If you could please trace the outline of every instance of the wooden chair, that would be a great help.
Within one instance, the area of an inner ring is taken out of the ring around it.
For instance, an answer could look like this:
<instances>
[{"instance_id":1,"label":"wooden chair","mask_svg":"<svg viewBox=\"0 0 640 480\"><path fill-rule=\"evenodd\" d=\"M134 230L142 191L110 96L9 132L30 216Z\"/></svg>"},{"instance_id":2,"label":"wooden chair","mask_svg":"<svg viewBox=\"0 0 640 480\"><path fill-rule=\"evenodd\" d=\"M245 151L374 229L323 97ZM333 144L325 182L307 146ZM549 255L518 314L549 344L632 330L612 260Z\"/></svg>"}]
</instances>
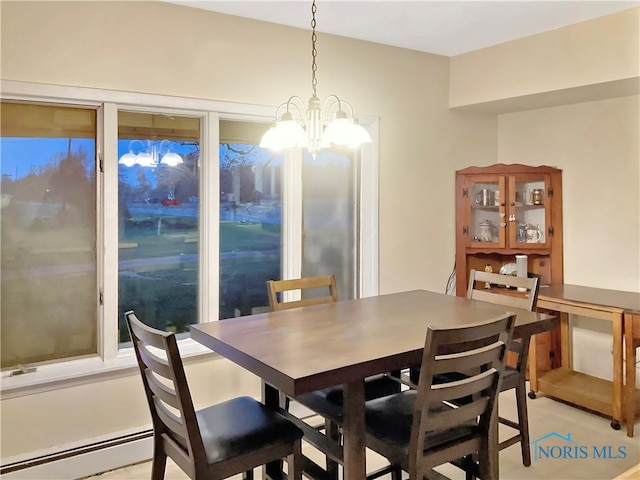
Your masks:
<instances>
[{"instance_id":1,"label":"wooden chair","mask_svg":"<svg viewBox=\"0 0 640 480\"><path fill-rule=\"evenodd\" d=\"M517 434L499 443L500 450L520 442L523 465L527 466L531 465L527 401L526 379L528 355L531 337L513 339L509 346L510 356L515 357L514 361L508 360L500 391L515 390L518 422L499 416L500 423L516 430ZM539 288L539 278L535 277L531 278L519 277L471 270L467 297L473 299L515 308L525 309L531 311L535 310ZM517 292L517 288L526 289L526 292L512 293ZM487 282L491 285L490 289L485 288ZM513 290L505 290L507 286ZM482 283L477 286L476 282Z\"/></svg>"},{"instance_id":2,"label":"wooden chair","mask_svg":"<svg viewBox=\"0 0 640 480\"><path fill-rule=\"evenodd\" d=\"M274 280L267 281L267 287L270 307L272 311L282 310L315 305L329 304L338 302L338 298L335 275L328 275L276 281ZM295 398L298 402L315 411L325 418L325 431L327 436L340 444L341 438L339 431L339 426L342 422L342 411L344 394L342 385L316 391ZM398 372L376 375L365 379L365 399L371 399L399 392L402 384L397 380ZM338 463L327 458L327 470L332 478L338 479ZM282 293L300 291L300 299L284 301ZM285 410L289 409L290 399L282 395L280 403ZM323 445L315 444L317 448L324 450Z\"/></svg>"},{"instance_id":3,"label":"wooden chair","mask_svg":"<svg viewBox=\"0 0 640 480\"><path fill-rule=\"evenodd\" d=\"M302 479L301 430L283 416L250 397L239 397L195 411L174 333L154 329L140 322L133 311L127 311L125 317L138 362L152 418L154 434L154 448L152 466L152 480L159 480L164 477L167 455L192 479L224 479L243 472L244 480L253 480L253 469L258 466L287 457L288 465L288 478L298 480Z\"/></svg>"},{"instance_id":4,"label":"wooden chair","mask_svg":"<svg viewBox=\"0 0 640 480\"><path fill-rule=\"evenodd\" d=\"M516 434L500 442L498 449L502 450L516 443L520 443L523 465L531 466L527 401L526 379L528 355L531 337L513 339L509 346L509 356L500 391L515 390L517 413L518 418L516 422L504 417L499 417L500 423L516 430ZM536 277L532 278L519 277L481 271L471 270L467 294L467 298L483 301L494 304L533 311L536 306L540 280ZM411 381L416 385L420 370L413 368L411 372ZM517 292L517 288L526 289L526 292ZM488 283L492 288L485 288ZM462 403L469 399L461 399ZM463 375L458 373L458 379Z\"/></svg>"},{"instance_id":5,"label":"wooden chair","mask_svg":"<svg viewBox=\"0 0 640 480\"><path fill-rule=\"evenodd\" d=\"M507 349L513 330L516 315L507 313L486 323L465 328L437 329L427 328L421 371L417 390L409 389L397 394L365 402L366 446L389 460L394 478L401 478L400 469L408 472L411 479L444 478L433 468L446 463L452 463L466 472L467 478L474 476L484 480L495 478L497 453L491 446L497 444L495 423L497 412L496 404L505 363ZM447 378L446 372L478 371L458 380ZM453 402L460 397L470 397L471 402L457 407ZM443 374L444 381L436 382L435 377Z\"/></svg>"},{"instance_id":6,"label":"wooden chair","mask_svg":"<svg viewBox=\"0 0 640 480\"><path fill-rule=\"evenodd\" d=\"M334 275L319 276L302 278L285 280L271 280L267 281L267 287L269 300L269 304L271 311L276 311L307 306L331 303L338 301L338 297L336 283ZM284 301L283 296L283 292L292 292L294 291L300 291L302 297L298 300ZM310 292L320 293L323 295L310 297L304 295Z\"/></svg>"}]
</instances>

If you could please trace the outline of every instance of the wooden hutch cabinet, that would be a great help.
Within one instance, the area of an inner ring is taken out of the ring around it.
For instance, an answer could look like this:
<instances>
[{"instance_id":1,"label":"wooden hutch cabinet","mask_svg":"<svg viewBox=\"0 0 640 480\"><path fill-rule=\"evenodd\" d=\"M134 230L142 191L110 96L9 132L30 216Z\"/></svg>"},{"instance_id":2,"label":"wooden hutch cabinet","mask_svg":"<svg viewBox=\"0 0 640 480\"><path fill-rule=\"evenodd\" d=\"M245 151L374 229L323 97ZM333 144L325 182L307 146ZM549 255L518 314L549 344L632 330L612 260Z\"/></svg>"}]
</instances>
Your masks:
<instances>
[{"instance_id":1,"label":"wooden hutch cabinet","mask_svg":"<svg viewBox=\"0 0 640 480\"><path fill-rule=\"evenodd\" d=\"M499 272L504 265L515 264L515 254L525 254L528 258L528 273L540 275L540 285L563 284L562 197L562 171L545 165L537 167L515 164L497 164L486 167L470 167L456 172L456 294L461 297L466 295L470 269L483 270L489 265L493 272ZM546 353L536 358L539 372L547 371L556 366L559 360L557 335L553 331L547 334L537 335L537 351Z\"/></svg>"}]
</instances>

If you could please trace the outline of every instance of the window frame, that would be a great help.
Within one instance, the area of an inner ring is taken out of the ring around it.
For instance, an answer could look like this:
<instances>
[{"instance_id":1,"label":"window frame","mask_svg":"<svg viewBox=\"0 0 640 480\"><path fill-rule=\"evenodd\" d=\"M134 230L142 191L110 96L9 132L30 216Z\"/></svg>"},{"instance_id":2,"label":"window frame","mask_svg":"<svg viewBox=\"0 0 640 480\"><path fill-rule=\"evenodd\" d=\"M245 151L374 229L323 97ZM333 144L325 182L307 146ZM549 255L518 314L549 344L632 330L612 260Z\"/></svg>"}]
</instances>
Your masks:
<instances>
[{"instance_id":1,"label":"window frame","mask_svg":"<svg viewBox=\"0 0 640 480\"><path fill-rule=\"evenodd\" d=\"M275 108L271 107L174 96L0 80L0 98L7 100L93 107L97 111L96 165L97 233L97 260L98 284L104 300L98 307L98 349L96 356L60 361L38 366L36 372L10 377L10 368L0 373L0 394L3 398L12 398L101 380L129 374L137 365L132 348L118 348L117 321L107 321L118 316L118 230L107 226L117 224L118 172L117 152L118 136L117 116L119 110L188 115L201 118L200 195L200 226L199 321L206 321L214 316L217 320L219 288L219 127L219 120L272 121ZM360 122L369 132L374 142L362 146L359 158L360 195L358 245L357 296L364 297L378 294L378 157L379 121L377 117L361 116ZM283 205L288 205L283 213L283 242L291 255L283 255L283 277L294 277L301 272L302 231L301 184L302 152L299 148L285 152L285 162L289 168L285 170L283 182L294 188L283 188ZM217 355L188 337L179 340L181 354L186 357L205 354Z\"/></svg>"}]
</instances>

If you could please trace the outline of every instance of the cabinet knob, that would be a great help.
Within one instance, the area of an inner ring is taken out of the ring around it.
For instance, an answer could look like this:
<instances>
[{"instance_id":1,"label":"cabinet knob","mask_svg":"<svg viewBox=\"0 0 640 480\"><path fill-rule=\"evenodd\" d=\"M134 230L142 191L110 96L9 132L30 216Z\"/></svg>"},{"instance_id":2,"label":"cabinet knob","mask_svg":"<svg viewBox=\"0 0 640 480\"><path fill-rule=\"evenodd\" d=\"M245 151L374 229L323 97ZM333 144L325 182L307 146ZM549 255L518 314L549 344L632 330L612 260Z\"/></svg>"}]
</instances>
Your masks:
<instances>
[{"instance_id":1,"label":"cabinet knob","mask_svg":"<svg viewBox=\"0 0 640 480\"><path fill-rule=\"evenodd\" d=\"M506 223L505 222L501 222L500 225L503 229L504 228L506 227Z\"/></svg>"}]
</instances>

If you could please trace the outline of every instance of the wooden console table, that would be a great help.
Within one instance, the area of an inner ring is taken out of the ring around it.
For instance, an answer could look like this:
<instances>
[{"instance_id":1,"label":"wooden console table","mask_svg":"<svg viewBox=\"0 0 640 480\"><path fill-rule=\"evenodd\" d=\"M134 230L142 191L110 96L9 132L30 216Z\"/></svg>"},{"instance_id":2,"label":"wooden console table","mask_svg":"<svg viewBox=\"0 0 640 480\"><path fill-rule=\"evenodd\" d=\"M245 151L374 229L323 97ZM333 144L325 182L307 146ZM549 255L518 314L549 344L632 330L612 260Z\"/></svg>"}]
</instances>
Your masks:
<instances>
[{"instance_id":1,"label":"wooden console table","mask_svg":"<svg viewBox=\"0 0 640 480\"><path fill-rule=\"evenodd\" d=\"M611 427L618 430L623 419L623 405L628 437L632 437L637 408L640 403L640 392L635 387L635 345L640 334L640 293L617 291L571 285L554 285L540 288L537 307L544 309L560 312L561 367L550 371L538 377L534 361L530 365L530 397L535 399L535 392L540 391L548 395L611 417ZM569 322L569 313L612 322L613 348L613 381L608 381L575 371L572 367L572 349ZM536 342L531 342L530 358L536 358ZM624 366L623 345L626 349L627 362L625 371ZM626 370L626 381L623 382L623 375Z\"/></svg>"}]
</instances>

